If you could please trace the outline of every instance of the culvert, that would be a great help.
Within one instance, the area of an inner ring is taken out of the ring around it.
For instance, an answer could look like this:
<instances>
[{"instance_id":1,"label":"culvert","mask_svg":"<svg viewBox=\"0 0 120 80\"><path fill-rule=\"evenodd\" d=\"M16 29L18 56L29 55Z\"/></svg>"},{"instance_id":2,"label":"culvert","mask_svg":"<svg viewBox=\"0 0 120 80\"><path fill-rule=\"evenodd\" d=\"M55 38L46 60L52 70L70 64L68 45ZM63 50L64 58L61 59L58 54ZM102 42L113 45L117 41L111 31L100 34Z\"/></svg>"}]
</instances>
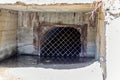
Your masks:
<instances>
[{"instance_id":1,"label":"culvert","mask_svg":"<svg viewBox=\"0 0 120 80\"><path fill-rule=\"evenodd\" d=\"M50 59L56 61L61 61L66 60L63 62L71 60L73 61L77 59L78 59L78 58L81 53L81 36L80 32L76 29L72 27L55 27L49 30L44 34L42 40L41 39L40 51L41 49L40 55L41 59Z\"/></svg>"}]
</instances>

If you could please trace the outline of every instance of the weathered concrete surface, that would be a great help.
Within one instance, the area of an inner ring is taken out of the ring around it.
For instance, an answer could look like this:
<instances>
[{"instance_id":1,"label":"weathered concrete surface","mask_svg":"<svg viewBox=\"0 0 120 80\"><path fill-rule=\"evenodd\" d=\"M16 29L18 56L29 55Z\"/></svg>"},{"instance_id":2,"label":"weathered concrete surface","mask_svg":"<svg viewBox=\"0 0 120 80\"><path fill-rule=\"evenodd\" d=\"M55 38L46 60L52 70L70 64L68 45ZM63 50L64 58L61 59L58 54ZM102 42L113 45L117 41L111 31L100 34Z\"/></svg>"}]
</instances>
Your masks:
<instances>
[{"instance_id":1,"label":"weathered concrete surface","mask_svg":"<svg viewBox=\"0 0 120 80\"><path fill-rule=\"evenodd\" d=\"M17 22L17 12L16 11L8 10L0 10L0 60L11 55L12 54L14 54L16 50L16 36Z\"/></svg>"},{"instance_id":2,"label":"weathered concrete surface","mask_svg":"<svg viewBox=\"0 0 120 80\"><path fill-rule=\"evenodd\" d=\"M53 26L58 25L62 25L66 24L70 25L74 24L75 25L79 25L88 24L88 28L87 33L88 34L87 39L87 56L95 56L96 50L96 46L95 42L96 36L96 27L91 27L89 24L89 16L85 13L88 13L88 11L86 12L83 11L79 12L66 12L68 11L63 12L59 12L59 9L57 13L57 11L55 12L50 12L52 11L48 12L48 11L43 12L39 12L25 11L19 11L18 14L18 31L17 29L18 35L17 34L18 38L18 51L19 53L30 54L38 54L36 53L35 52L35 47L33 43L35 41L33 41L35 37L36 37L38 33L35 33L38 31L33 31L33 29L37 27L42 27L40 26L44 23L52 24ZM44 28L45 30L47 26L50 26L48 25L41 28L40 28L42 33L43 30L44 32ZM40 35L42 35L41 33Z\"/></svg>"},{"instance_id":3,"label":"weathered concrete surface","mask_svg":"<svg viewBox=\"0 0 120 80\"><path fill-rule=\"evenodd\" d=\"M35 35L34 34L33 28L40 25L39 24L39 23L48 22L46 23L57 24L73 24L77 25L86 24L86 23L88 24L88 28L87 47L87 55L90 56L94 56L97 51L97 54L103 53L98 49L102 48L102 47L99 42L101 37L99 36L103 36L98 32L96 34L96 27L90 27L88 19L89 19L89 15L85 13L87 13L91 10L92 6L91 4L55 4L51 5L0 5L0 8L4 8L8 9L17 10L18 12L18 16L16 11L15 10L16 14L14 17L18 18L14 21L16 22L12 25L14 26L14 24L18 26L17 30L17 39L16 43L18 43L18 52L21 53L28 53L32 54L35 53L35 47L33 45ZM99 44L99 47L96 48L96 43ZM95 26L97 26L99 27L101 23ZM98 33L100 35L95 35ZM96 36L98 37L100 38L96 38ZM97 29L99 29L98 27ZM16 17L17 16L19 17ZM18 25L17 24L18 22ZM2 36L2 33L1 34Z\"/></svg>"},{"instance_id":4,"label":"weathered concrete surface","mask_svg":"<svg viewBox=\"0 0 120 80\"><path fill-rule=\"evenodd\" d=\"M19 26L18 24L18 30L17 34L18 32L17 36L21 36L17 38L19 38L18 41L19 42L20 42L19 46L18 50L19 49L23 52L22 53L26 52L28 53L32 53L34 50L33 45L30 44L34 44L32 43L33 41L32 42L33 38L33 28L32 26L28 26L29 23L32 24L27 20L28 18L27 19L27 14L26 14L20 18L19 18L15 21L20 20L22 21L23 18L25 20L22 25L25 25L23 26ZM37 71L38 73L36 73L36 72L35 73L35 74L42 74L45 72L45 74L44 75L48 73L50 70L49 68L48 71L40 70L39 72L38 71L36 68L34 70L30 69L29 70L25 68L23 69L18 68L18 69L16 68L12 70L8 70L5 74L6 75L6 73L9 77L8 78L10 77L11 78L7 80L13 79L14 80L22 78L24 80L30 80L29 77L30 79L29 75L30 77L32 72L33 73L32 71L35 71ZM82 69L77 69L75 72L76 76L75 76L74 80L76 77L78 78L81 78L80 73L81 73L82 76L86 76L88 76L83 78L83 77L82 78L82 79L87 80L89 79L94 80L102 80L102 75L100 65L97 67L96 66L94 67L87 66L90 67L89 69L84 71L84 70L82 72ZM58 73L57 78L55 78L54 75L52 75L53 77L46 76L42 77L42 76L42 75L33 76L36 77L33 79L43 78L43 79L47 77L48 80L49 80L48 78L58 79L59 76L61 80L61 77L63 77L65 76L60 76L58 75L63 75L64 71L63 69L62 73L52 71L54 72L52 73L51 71L50 75L51 74L55 73L54 74ZM29 6L20 6L22 5L17 6L17 8L16 7L16 5L12 6L12 8L10 6L10 9L15 9L15 8L18 9L22 8L21 10L27 11L29 8L30 10ZM88 44L91 44L87 46L94 46L95 49L95 45L97 45L92 43L95 43L95 37L90 38L92 37L88 38L89 42ZM58 8L59 10L60 8L59 12L58 10L59 13L62 7L61 6L57 6L57 9L55 7L54 5L50 8L54 8L55 9L50 9L52 12L57 11ZM89 30L88 28L88 34L91 31L93 31L93 33L87 35L95 36L94 31L96 32L96 29L94 29L90 28ZM100 31L97 36L99 36L99 38L96 39L98 40L96 40L99 45L98 50L97 48L98 52L99 53L100 53L99 50L101 46L99 40L97 39L101 39L100 38ZM62 9L63 10L67 7L67 9L65 11L76 9L74 8L78 7L77 9L79 12L78 8L80 8L78 4L77 6L74 6L73 9L71 9L70 10L70 6L68 10L68 8L69 7L65 6L64 7L64 9ZM68 77L72 75L71 74L73 74L74 70L73 71L72 69L70 75L67 75L66 78L64 78L65 80L69 78L69 80L71 79L73 80L73 79ZM32 7L31 11L38 10L40 9L37 7ZM26 69L28 74L29 72L29 74L24 76L24 74L22 73L26 72ZM14 74L15 76L14 72L18 74L17 77L17 78L15 77L14 79ZM0 79L4 79L6 76L0 76ZM47 8L45 8L45 10L49 10L49 9L47 9L49 6L46 7L47 6L43 6ZM26 47L23 47L26 45L30 45L30 46ZM0 7L3 8L3 7L5 8L2 4ZM41 7L40 12L42 10L42 13L43 12L42 8ZM33 25L35 26L38 24L36 23ZM94 49L93 50L91 49L89 50L88 51L92 50L90 51L94 51ZM9 8L9 5L7 5L7 8ZM19 30L21 30L21 33L19 33ZM0 32L0 35L2 35L2 32ZM15 41L15 37L14 36L14 40L11 41ZM29 50L25 48L30 48L30 50ZM94 72L93 74L94 70L96 70L95 74ZM86 71L86 73L84 74L82 74L84 72ZM20 38L21 37L25 38L24 39ZM89 74L89 70L91 70L90 72ZM4 40L1 40L2 38L0 40L1 41L2 41ZM21 47L23 48L20 49L20 47ZM100 74L97 76L95 75ZM6 37L7 36L3 37L6 38ZM12 18L14 19L13 16ZM31 51L29 52L26 51ZM33 80L32 77L31 79ZM28 21L28 23L26 22ZM97 29L99 29L98 27ZM8 40L7 42L9 42ZM14 44L16 44L15 42ZM84 69L86 68L82 68ZM43 73L41 73L42 71ZM26 38L27 37L29 38ZM103 43L102 44L103 46ZM97 71L98 70L100 71ZM92 76L89 76L90 75ZM19 76L21 77L18 77Z\"/></svg>"},{"instance_id":5,"label":"weathered concrete surface","mask_svg":"<svg viewBox=\"0 0 120 80\"><path fill-rule=\"evenodd\" d=\"M86 4L88 3L82 4L81 3L75 4L76 3L70 4L65 3L61 4L63 3L59 4L61 3L57 3L55 4L45 4L41 5L33 4L25 5L27 4L0 4L0 8L13 10L20 11L35 11L39 12L37 11L44 12L46 11L57 12L55 11L60 12L66 12L64 11L70 12L74 12L79 11L77 12L82 11L91 11L93 7L93 5L91 4Z\"/></svg>"},{"instance_id":6,"label":"weathered concrete surface","mask_svg":"<svg viewBox=\"0 0 120 80\"><path fill-rule=\"evenodd\" d=\"M18 11L18 25L17 34L18 52L21 53L27 53L34 54L35 52L35 48L33 44L35 35L34 34L33 28L37 26L38 28L39 24L39 23L48 22L46 23L57 24L71 24L78 25L87 24L89 25L88 28L87 35L88 33L87 42L87 55L90 56L94 56L96 52L96 44L97 42L95 41L96 33L96 27L90 27L89 23L88 18L89 20L89 15L87 13L92 9L92 5L90 4L62 4L44 5L26 5L18 4L20 5L14 4L16 5L11 5L7 4L9 5L0 5L0 8L2 8L16 10Z\"/></svg>"}]
</instances>

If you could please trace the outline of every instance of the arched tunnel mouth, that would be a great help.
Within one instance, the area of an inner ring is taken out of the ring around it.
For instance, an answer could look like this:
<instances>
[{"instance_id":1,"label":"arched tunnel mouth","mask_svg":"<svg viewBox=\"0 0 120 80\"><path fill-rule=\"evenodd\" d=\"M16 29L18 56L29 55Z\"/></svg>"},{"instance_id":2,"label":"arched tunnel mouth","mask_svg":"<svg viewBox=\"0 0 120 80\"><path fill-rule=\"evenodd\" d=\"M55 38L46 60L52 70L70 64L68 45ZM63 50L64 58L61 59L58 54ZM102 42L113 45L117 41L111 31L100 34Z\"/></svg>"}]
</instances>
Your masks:
<instances>
[{"instance_id":1,"label":"arched tunnel mouth","mask_svg":"<svg viewBox=\"0 0 120 80\"><path fill-rule=\"evenodd\" d=\"M81 57L80 58L81 50L81 33L76 29L72 27L52 27L54 28L50 29L44 33L41 40L40 49L40 61L44 63L73 63L86 62L90 60L89 58Z\"/></svg>"}]
</instances>

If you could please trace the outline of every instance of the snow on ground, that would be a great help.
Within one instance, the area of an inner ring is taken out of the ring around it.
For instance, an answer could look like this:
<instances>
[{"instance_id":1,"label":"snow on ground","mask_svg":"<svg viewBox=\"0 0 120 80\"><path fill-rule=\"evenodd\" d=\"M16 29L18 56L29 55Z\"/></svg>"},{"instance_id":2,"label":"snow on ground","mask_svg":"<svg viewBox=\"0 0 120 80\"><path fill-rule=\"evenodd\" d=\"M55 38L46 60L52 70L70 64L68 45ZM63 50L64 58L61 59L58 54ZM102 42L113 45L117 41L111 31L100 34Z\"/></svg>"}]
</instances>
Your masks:
<instances>
[{"instance_id":1,"label":"snow on ground","mask_svg":"<svg viewBox=\"0 0 120 80\"><path fill-rule=\"evenodd\" d=\"M120 59L120 17L118 18L117 18L113 20L112 21L109 25L106 26L106 40L107 44L106 42L107 46L106 44L107 54L106 58L107 62L107 80L120 80L120 61L119 63Z\"/></svg>"},{"instance_id":2,"label":"snow on ground","mask_svg":"<svg viewBox=\"0 0 120 80\"><path fill-rule=\"evenodd\" d=\"M12 68L5 68L7 69L0 68L0 80L102 80L102 71L100 67L100 64L98 62L94 62L94 63L86 67L79 68L73 69L56 69L46 68L48 69L42 68L29 67L25 67L23 68L24 67L18 68L20 67Z\"/></svg>"},{"instance_id":3,"label":"snow on ground","mask_svg":"<svg viewBox=\"0 0 120 80\"><path fill-rule=\"evenodd\" d=\"M25 3L28 4L33 4L31 3L36 4L47 4L60 3L92 3L94 1L92 0L0 0L0 3L15 3L16 1L20 1Z\"/></svg>"}]
</instances>

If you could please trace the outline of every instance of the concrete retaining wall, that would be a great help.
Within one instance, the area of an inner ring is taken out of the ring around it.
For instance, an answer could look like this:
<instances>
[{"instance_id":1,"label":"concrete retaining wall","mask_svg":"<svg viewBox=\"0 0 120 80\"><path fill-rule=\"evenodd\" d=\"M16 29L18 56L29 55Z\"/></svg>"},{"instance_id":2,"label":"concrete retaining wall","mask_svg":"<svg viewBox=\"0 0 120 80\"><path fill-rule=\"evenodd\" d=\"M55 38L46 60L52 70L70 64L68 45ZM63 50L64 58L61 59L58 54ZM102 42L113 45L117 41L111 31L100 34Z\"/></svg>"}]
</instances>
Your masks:
<instances>
[{"instance_id":1,"label":"concrete retaining wall","mask_svg":"<svg viewBox=\"0 0 120 80\"><path fill-rule=\"evenodd\" d=\"M17 18L17 12L16 11L8 10L2 10L1 8L0 13L0 60L5 58L6 57L10 56L11 54L15 54L16 52L16 44L17 46L16 41L16 37L17 39L16 34L17 24L17 20L18 16Z\"/></svg>"},{"instance_id":2,"label":"concrete retaining wall","mask_svg":"<svg viewBox=\"0 0 120 80\"><path fill-rule=\"evenodd\" d=\"M63 6L62 5L63 9L58 9L61 7L57 6L58 10L55 7L55 5L50 8L51 9L53 9L49 11L49 10L48 6L44 6L44 7L40 6L41 10L40 8L41 11L38 10L40 9L36 9L39 11L32 11L31 8L30 9L31 11L24 11L12 10L2 9L0 13L0 25L1 23L0 30L0 55L1 59L5 57L3 56L14 54L13 50L14 51L16 51L16 47L18 52L18 53L25 54L34 54L36 55L34 43L34 36L35 38L34 31L34 27L39 27L40 23L60 24L70 24L79 25L88 24L87 37L87 55L90 56L94 56L96 53L99 54L101 53L99 49L101 48L100 46L99 39L101 38L99 34L102 34L98 32L97 33L97 28L99 31L99 26L98 26L99 24L95 26L95 27L91 27L88 18L89 20L89 15L87 14L90 10L91 9L87 6L85 7L88 7L84 9L85 5L80 5L82 7L76 9L72 9L72 6L70 9L70 5L68 6ZM69 7L66 11L65 7ZM42 9L45 7L45 11ZM78 5L74 5L77 6L79 6ZM38 6L36 7L38 8ZM96 47L97 45L97 49ZM99 37L96 37L97 36Z\"/></svg>"},{"instance_id":3,"label":"concrete retaining wall","mask_svg":"<svg viewBox=\"0 0 120 80\"><path fill-rule=\"evenodd\" d=\"M45 11L47 12L35 12L25 11L21 11L19 12L18 13L18 36L17 34L18 38L18 52L24 54L38 54L36 53L35 52L35 48L33 44L33 39L35 36L35 32L34 34L33 28L38 27L40 27L40 24L43 23L49 23L53 25L60 24L65 25L63 24L67 24L71 25L69 24L79 25L88 24L87 39L88 43L87 44L87 55L90 56L95 56L96 50L96 42L95 44L96 36L96 27L91 27L89 24L88 18L89 16L85 14L86 12L83 11L79 12L51 12ZM43 29L42 31L44 31Z\"/></svg>"}]
</instances>

